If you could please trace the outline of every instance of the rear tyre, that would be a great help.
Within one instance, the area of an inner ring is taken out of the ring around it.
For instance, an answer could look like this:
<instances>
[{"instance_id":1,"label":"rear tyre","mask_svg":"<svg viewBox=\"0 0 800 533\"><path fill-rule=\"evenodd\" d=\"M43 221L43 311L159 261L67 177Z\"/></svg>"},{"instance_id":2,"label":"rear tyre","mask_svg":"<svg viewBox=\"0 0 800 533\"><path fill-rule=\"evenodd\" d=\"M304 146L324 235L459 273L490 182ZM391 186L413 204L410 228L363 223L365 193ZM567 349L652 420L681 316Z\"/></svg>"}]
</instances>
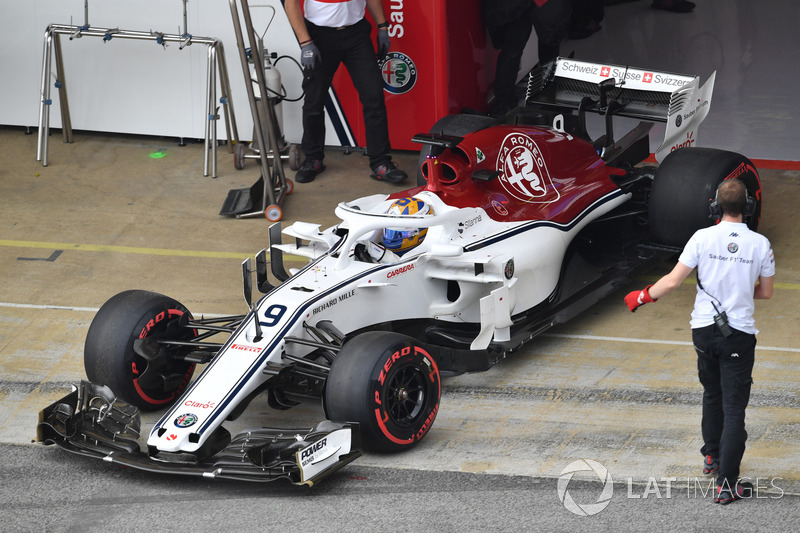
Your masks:
<instances>
[{"instance_id":1,"label":"rear tyre","mask_svg":"<svg viewBox=\"0 0 800 533\"><path fill-rule=\"evenodd\" d=\"M499 119L483 115L463 114L456 115L448 115L438 120L430 130L430 133L457 136L461 137L473 132L504 123ZM417 170L417 185L425 185L427 182L422 172L422 167L431 152L431 145L423 145L418 159Z\"/></svg>"},{"instance_id":2,"label":"rear tyre","mask_svg":"<svg viewBox=\"0 0 800 533\"><path fill-rule=\"evenodd\" d=\"M173 299L157 293L139 290L130 290L115 295L102 306L91 323L86 339L84 351L84 363L87 376L90 381L108 386L121 399L143 410L153 410L166 407L179 397L189 384L195 365L176 358L192 350L188 347L169 347L152 343L147 359L134 351L134 342L138 339L148 339L191 340L196 334L192 329L178 326L182 316L191 319L191 315L185 306Z\"/></svg>"},{"instance_id":3,"label":"rear tyre","mask_svg":"<svg viewBox=\"0 0 800 533\"><path fill-rule=\"evenodd\" d=\"M649 215L651 236L654 241L668 245L683 247L696 230L715 224L710 217L709 203L714 198L718 184L727 179L738 178L744 182L754 202L753 214L748 221L748 226L755 231L758 227L761 214L761 183L754 165L748 158L733 152L708 148L683 148L670 153L657 169L651 191L649 203Z\"/></svg>"},{"instance_id":4,"label":"rear tyre","mask_svg":"<svg viewBox=\"0 0 800 533\"><path fill-rule=\"evenodd\" d=\"M359 335L344 345L334 360L326 383L324 403L328 418L335 421L354 421L360 424L363 447L371 451L394 452L410 448L420 441L428 432L438 411L441 394L440 374L433 358L415 339L396 333L375 331Z\"/></svg>"}]
</instances>

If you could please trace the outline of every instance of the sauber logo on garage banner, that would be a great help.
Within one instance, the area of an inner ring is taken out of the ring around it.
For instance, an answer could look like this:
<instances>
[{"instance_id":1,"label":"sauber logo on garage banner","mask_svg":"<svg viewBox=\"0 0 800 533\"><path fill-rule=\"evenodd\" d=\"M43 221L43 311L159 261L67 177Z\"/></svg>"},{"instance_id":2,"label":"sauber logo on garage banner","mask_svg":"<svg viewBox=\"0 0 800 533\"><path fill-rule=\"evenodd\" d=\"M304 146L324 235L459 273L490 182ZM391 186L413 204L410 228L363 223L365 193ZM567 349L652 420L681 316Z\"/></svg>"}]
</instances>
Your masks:
<instances>
[{"instance_id":1,"label":"sauber logo on garage banner","mask_svg":"<svg viewBox=\"0 0 800 533\"><path fill-rule=\"evenodd\" d=\"M542 154L539 148L532 138L522 133L511 133L505 137L501 146L498 157L496 167L501 173L499 178L503 186L508 193L519 200L527 202L548 203L559 199L559 192L554 188Z\"/></svg>"}]
</instances>

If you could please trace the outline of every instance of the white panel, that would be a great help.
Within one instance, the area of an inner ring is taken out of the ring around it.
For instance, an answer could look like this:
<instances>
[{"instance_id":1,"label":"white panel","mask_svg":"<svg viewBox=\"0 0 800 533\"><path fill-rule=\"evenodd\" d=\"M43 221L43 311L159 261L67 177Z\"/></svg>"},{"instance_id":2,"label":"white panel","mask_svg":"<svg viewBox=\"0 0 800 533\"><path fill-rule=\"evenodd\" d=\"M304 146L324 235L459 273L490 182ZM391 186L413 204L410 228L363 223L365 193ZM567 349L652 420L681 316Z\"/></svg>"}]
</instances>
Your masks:
<instances>
[{"instance_id":1,"label":"white panel","mask_svg":"<svg viewBox=\"0 0 800 533\"><path fill-rule=\"evenodd\" d=\"M207 45L193 45L180 50L178 44L170 43L166 49L154 42L92 37L71 40L63 35L61 39L72 126L77 130L85 130L203 138L206 118L206 79ZM50 23L84 25L84 0L0 0L0 71L4 82L0 84L0 124L31 126L38 124L44 31ZM252 121L228 2L221 0L189 0L188 5L188 32L193 35L218 39L224 46L239 134L244 141L252 139ZM88 23L92 27L183 34L183 2L179 0L89 0ZM266 34L266 47L280 55L299 57L299 47L279 0L259 0L257 6L273 6L277 14ZM290 142L299 142L301 134L300 103L284 103L284 134ZM300 96L302 73L290 59L282 59L278 65L290 98ZM257 31L263 32L271 9L256 6L255 1L251 11ZM61 127L58 90L51 86L51 127ZM225 139L224 120L218 121L218 138ZM56 80L54 63L52 81Z\"/></svg>"}]
</instances>

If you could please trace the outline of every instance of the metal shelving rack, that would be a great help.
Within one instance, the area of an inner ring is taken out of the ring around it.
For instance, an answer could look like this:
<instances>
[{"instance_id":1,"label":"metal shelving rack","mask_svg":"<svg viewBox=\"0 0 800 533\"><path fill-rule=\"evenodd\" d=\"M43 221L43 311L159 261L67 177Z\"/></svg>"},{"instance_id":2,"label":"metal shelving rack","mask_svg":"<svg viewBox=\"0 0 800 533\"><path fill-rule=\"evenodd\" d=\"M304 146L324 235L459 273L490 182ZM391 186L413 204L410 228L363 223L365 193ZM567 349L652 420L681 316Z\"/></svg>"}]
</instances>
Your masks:
<instances>
[{"instance_id":1,"label":"metal shelving rack","mask_svg":"<svg viewBox=\"0 0 800 533\"><path fill-rule=\"evenodd\" d=\"M68 35L70 40L86 37L100 37L106 42L116 39L128 39L150 41L164 46L168 43L178 43L180 51L193 44L207 45L206 107L207 117L205 131L204 176L208 176L210 165L212 177L217 177L217 129L215 125L219 117L218 103L225 111L225 123L229 149L233 152L233 145L239 142L224 51L222 42L214 38L193 36L188 32L186 8L187 0L183 0L184 8L183 14L184 30L183 34L170 34L153 31L139 31L93 27L88 24L88 0L85 0L85 21L82 26L58 24L50 24L44 33L44 37L37 151L37 160L47 166L50 108L53 102L50 96L51 84L51 66L54 55L56 66L56 78L55 86L58 90L62 123L62 134L65 143L72 143L72 131L62 55L60 35ZM217 72L222 93L217 101Z\"/></svg>"}]
</instances>

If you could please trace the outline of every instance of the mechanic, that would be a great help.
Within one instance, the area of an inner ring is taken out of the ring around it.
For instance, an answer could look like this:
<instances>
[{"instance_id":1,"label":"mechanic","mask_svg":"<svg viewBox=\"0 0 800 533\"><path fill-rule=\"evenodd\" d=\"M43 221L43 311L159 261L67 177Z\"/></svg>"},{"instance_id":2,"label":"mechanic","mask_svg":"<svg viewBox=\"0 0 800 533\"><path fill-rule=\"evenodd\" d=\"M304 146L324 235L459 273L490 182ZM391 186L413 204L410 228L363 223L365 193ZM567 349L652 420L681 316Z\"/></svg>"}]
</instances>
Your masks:
<instances>
[{"instance_id":1,"label":"mechanic","mask_svg":"<svg viewBox=\"0 0 800 533\"><path fill-rule=\"evenodd\" d=\"M744 453L747 434L745 428L745 411L749 401L757 331L753 316L755 299L768 299L772 297L775 268L773 253L767 238L749 229L742 219L750 203L744 183L737 179L727 179L718 187L715 200L711 205L713 215L722 217L718 224L698 231L690 238L672 271L645 289L629 293L624 300L632 312L644 304L656 301L678 287L693 269L697 267L697 293L691 318L692 338L698 357L698 376L704 388L701 430L704 442L701 452L705 457L703 473L718 473L715 503L727 504L752 494L752 484L739 481L740 464Z\"/></svg>"},{"instance_id":2,"label":"mechanic","mask_svg":"<svg viewBox=\"0 0 800 533\"><path fill-rule=\"evenodd\" d=\"M299 0L285 0L285 11L301 47L301 61L304 71L303 89L305 94L302 111L304 131L300 147L306 157L294 179L300 183L310 183L324 168L325 117L324 112L325 101L335 73L341 62L345 65L362 103L366 136L366 149L373 179L395 183L405 180L407 176L391 159L387 115L383 92L383 79L379 70L374 49L370 39L371 25L364 16L367 9L377 25L378 58L384 58L390 49L389 24L386 20L381 0L305 0L302 12Z\"/></svg>"},{"instance_id":3,"label":"mechanic","mask_svg":"<svg viewBox=\"0 0 800 533\"><path fill-rule=\"evenodd\" d=\"M543 64L558 57L561 42L566 36L569 28L571 9L571 0L482 0L482 15L494 48L499 50L496 65L494 85L495 100L489 115L495 117L504 116L518 104L515 89L522 56L533 28L535 28L538 41L538 56L539 64Z\"/></svg>"}]
</instances>

